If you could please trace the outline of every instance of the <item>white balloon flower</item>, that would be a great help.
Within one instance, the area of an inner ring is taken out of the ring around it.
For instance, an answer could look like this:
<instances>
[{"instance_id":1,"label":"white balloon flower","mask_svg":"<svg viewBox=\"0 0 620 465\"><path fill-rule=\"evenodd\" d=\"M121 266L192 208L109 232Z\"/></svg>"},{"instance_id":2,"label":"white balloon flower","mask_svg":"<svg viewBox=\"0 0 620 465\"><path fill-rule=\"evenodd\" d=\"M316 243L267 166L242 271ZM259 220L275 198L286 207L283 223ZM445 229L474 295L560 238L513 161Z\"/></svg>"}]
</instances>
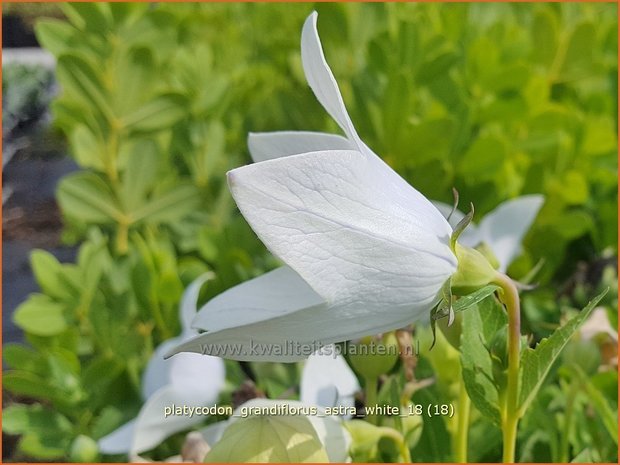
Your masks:
<instances>
[{"instance_id":1,"label":"white balloon flower","mask_svg":"<svg viewBox=\"0 0 620 465\"><path fill-rule=\"evenodd\" d=\"M489 246L499 264L499 271L504 272L521 251L521 244L525 235L534 221L544 202L544 196L534 194L519 197L503 202L491 212L484 216L478 225L470 224L459 237L459 242L465 246L474 247L482 243ZM449 222L454 227L462 220L465 214L457 210L452 213L453 207L441 202L433 202L446 218L450 216Z\"/></svg>"},{"instance_id":2,"label":"white balloon flower","mask_svg":"<svg viewBox=\"0 0 620 465\"><path fill-rule=\"evenodd\" d=\"M302 372L300 386L300 399L302 403L326 407L343 407L346 413L342 415L349 418L348 409L355 406L355 393L361 389L357 378L343 356L336 352L336 346L326 346L322 351L312 354L305 363Z\"/></svg>"},{"instance_id":3,"label":"white balloon flower","mask_svg":"<svg viewBox=\"0 0 620 465\"><path fill-rule=\"evenodd\" d=\"M294 400L277 400L257 398L248 401L237 408L229 419L209 425L200 431L204 439L212 448L217 447L228 427L244 418L248 418L243 411L256 411L256 409L273 409L287 407L298 412L308 411L314 409L317 413L308 415L298 414L275 415L266 414L260 415L253 413L249 417L281 418L285 419L297 416L305 419L309 422L326 453L329 462L336 463L350 462L349 449L351 442L351 437L339 417L325 414L321 407ZM303 443L283 444L284 438L264 434L261 438L261 450L256 455L267 452L274 447L274 443L283 446L294 454L294 448L303 447ZM234 459L235 448L244 449L248 445L243 443L244 438L235 438L225 445Z\"/></svg>"},{"instance_id":4,"label":"white balloon flower","mask_svg":"<svg viewBox=\"0 0 620 465\"><path fill-rule=\"evenodd\" d=\"M189 406L193 408L214 405L225 383L225 370L224 361L220 358L189 353L181 354L171 360L164 360L164 355L173 347L197 334L191 329L190 324L196 312L198 298L201 287L212 275L207 273L193 282L184 293L180 307L181 335L163 342L154 352L143 374L142 381L142 396L145 401L137 417L99 440L99 450L105 454L128 454L132 461L139 459L138 454L153 448L171 435L202 422L205 417L201 415L175 414L165 415L165 408Z\"/></svg>"},{"instance_id":5,"label":"white balloon flower","mask_svg":"<svg viewBox=\"0 0 620 465\"><path fill-rule=\"evenodd\" d=\"M207 332L180 345L168 354L186 351L217 355L238 360L296 361L305 358L324 345L400 328L420 319L428 320L428 311L439 302L441 289L457 268L457 259L450 246L452 228L433 204L395 172L363 143L354 128L333 75L325 59L316 27L317 15L314 11L303 25L301 44L302 63L307 80L318 100L343 130L347 137L309 132L283 132L250 135L249 146L255 163L228 172L229 187L242 214L268 249L286 264L282 267L230 289L208 302L199 312L193 322L193 327Z\"/></svg>"}]
</instances>

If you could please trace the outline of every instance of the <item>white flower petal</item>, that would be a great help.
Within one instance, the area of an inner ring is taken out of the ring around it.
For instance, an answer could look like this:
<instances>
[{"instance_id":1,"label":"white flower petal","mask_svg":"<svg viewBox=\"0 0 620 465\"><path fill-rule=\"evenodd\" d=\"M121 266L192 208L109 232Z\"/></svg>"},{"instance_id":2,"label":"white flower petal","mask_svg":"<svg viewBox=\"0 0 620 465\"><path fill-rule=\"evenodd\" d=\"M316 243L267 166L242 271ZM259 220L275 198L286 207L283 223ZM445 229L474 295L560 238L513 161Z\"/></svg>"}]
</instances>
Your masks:
<instances>
[{"instance_id":1,"label":"white flower petal","mask_svg":"<svg viewBox=\"0 0 620 465\"><path fill-rule=\"evenodd\" d=\"M283 131L281 132L257 133L250 133L248 139L248 147L251 155L254 162L258 162L286 156L309 152L325 150L350 150L356 147L347 139L339 135L315 132L289 131Z\"/></svg>"},{"instance_id":2,"label":"white flower petal","mask_svg":"<svg viewBox=\"0 0 620 465\"><path fill-rule=\"evenodd\" d=\"M335 346L328 346L324 351L320 351L310 356L304 365L301 378L300 395L301 402L327 407L341 406L349 407L354 405L354 395L360 388L357 378L342 355L335 353Z\"/></svg>"},{"instance_id":3,"label":"white flower petal","mask_svg":"<svg viewBox=\"0 0 620 465\"><path fill-rule=\"evenodd\" d=\"M164 416L164 407L181 406L199 407L214 405L225 382L225 371L223 359L190 353L184 353L172 360L161 361L165 370L172 379L172 383L164 386L151 393L136 418L100 440L99 445L102 453L113 454L124 453L137 454L153 448L169 436L204 420L204 415L193 415ZM167 349L171 343L179 343L180 339L176 338L160 345L159 349Z\"/></svg>"},{"instance_id":4,"label":"white flower petal","mask_svg":"<svg viewBox=\"0 0 620 465\"><path fill-rule=\"evenodd\" d=\"M312 415L308 417L316 432L319 439L324 446L330 463L344 463L350 461L349 454L349 449L351 442L351 438L348 432L336 418L332 416L323 416L321 417Z\"/></svg>"},{"instance_id":5,"label":"white flower petal","mask_svg":"<svg viewBox=\"0 0 620 465\"><path fill-rule=\"evenodd\" d=\"M432 201L433 204L447 220L450 215L449 223L452 228L455 228L460 221L465 217L464 213L457 209L452 213L453 206L437 201ZM479 232L477 227L472 221L461 234L459 237L458 242L463 245L470 247L476 247L481 241Z\"/></svg>"},{"instance_id":6,"label":"white flower petal","mask_svg":"<svg viewBox=\"0 0 620 465\"><path fill-rule=\"evenodd\" d=\"M224 387L226 377L224 361L220 358L216 357L200 355L195 353L185 353L165 362L171 364L170 372L171 384L177 391L185 394L189 397L200 398L203 405L215 403L218 399L220 393Z\"/></svg>"},{"instance_id":7,"label":"white flower petal","mask_svg":"<svg viewBox=\"0 0 620 465\"><path fill-rule=\"evenodd\" d=\"M134 419L126 423L112 432L100 439L99 438L98 444L99 450L104 454L124 454L130 452L132 440L134 432L136 420Z\"/></svg>"},{"instance_id":8,"label":"white flower petal","mask_svg":"<svg viewBox=\"0 0 620 465\"><path fill-rule=\"evenodd\" d=\"M202 307L192 323L193 327L211 332L274 318L303 309L307 309L322 305L324 301L297 273L287 266L283 266L259 277L240 284L215 297Z\"/></svg>"},{"instance_id":9,"label":"white flower petal","mask_svg":"<svg viewBox=\"0 0 620 465\"><path fill-rule=\"evenodd\" d=\"M327 344L398 328L418 319L437 301L440 288L456 267L456 260L448 245L451 228L435 207L380 160L354 151L326 151L291 156L250 165L228 173L230 186L239 207L254 230L268 247L294 269L303 279L293 273L276 270L273 275L259 278L215 299L200 311L194 322L194 327L210 331L177 347L171 353L186 351L216 355L239 360L271 360L292 361L305 358L320 347L314 343ZM292 284L281 286L279 273L294 279ZM326 304L307 288L304 279L325 300ZM312 345L301 350L289 347L289 343ZM257 351L256 344L267 345Z\"/></svg>"},{"instance_id":10,"label":"white flower petal","mask_svg":"<svg viewBox=\"0 0 620 465\"><path fill-rule=\"evenodd\" d=\"M487 243L493 251L500 264L499 271L505 271L509 264L517 257L521 250L521 243L526 233L535 219L544 202L544 197L540 195L526 195L502 203L493 211L485 216L479 224L479 231L481 240Z\"/></svg>"},{"instance_id":11,"label":"white flower petal","mask_svg":"<svg viewBox=\"0 0 620 465\"><path fill-rule=\"evenodd\" d=\"M200 290L203 284L208 280L213 278L213 274L209 272L202 275L191 283L185 291L180 304L180 318L182 329L182 335L165 341L156 348L149 361L142 376L142 396L144 400L148 399L152 394L165 385L169 384L171 380L170 371L173 365L171 362L164 360L164 357L172 348L195 335L191 328L191 323L196 314L197 303ZM219 361L223 366L223 362Z\"/></svg>"},{"instance_id":12,"label":"white flower petal","mask_svg":"<svg viewBox=\"0 0 620 465\"><path fill-rule=\"evenodd\" d=\"M205 415L176 415L164 416L164 408L174 406L188 406L195 407L212 405L197 390L180 392L173 386L169 385L164 387L152 395L142 408L135 422L134 432L129 454L138 454L151 449L155 447L172 434L189 428L204 421Z\"/></svg>"},{"instance_id":13,"label":"white flower petal","mask_svg":"<svg viewBox=\"0 0 620 465\"><path fill-rule=\"evenodd\" d=\"M168 340L159 345L152 355L142 375L142 397L145 401L158 390L162 387L170 383L170 369L172 365L169 361L164 360L164 355L168 353L171 349L183 341L182 337L177 337Z\"/></svg>"},{"instance_id":14,"label":"white flower petal","mask_svg":"<svg viewBox=\"0 0 620 465\"><path fill-rule=\"evenodd\" d=\"M364 146L356 132L345 106L335 78L325 58L316 26L318 13L314 12L306 20L302 29L301 48L301 55L304 72L309 85L322 105L343 130L349 140L354 141L360 150Z\"/></svg>"},{"instance_id":15,"label":"white flower petal","mask_svg":"<svg viewBox=\"0 0 620 465\"><path fill-rule=\"evenodd\" d=\"M195 279L187 288L184 292L182 298L180 305L180 316L182 331L183 334L191 330L191 325L196 313L198 300L201 288L206 281L214 278L214 274L210 272L207 272Z\"/></svg>"},{"instance_id":16,"label":"white flower petal","mask_svg":"<svg viewBox=\"0 0 620 465\"><path fill-rule=\"evenodd\" d=\"M202 334L172 349L167 356L185 352L204 353L235 360L248 361L269 361L292 362L304 359L325 345L368 335L396 329L407 325L420 318L409 305L393 307L380 303L372 305L355 301L348 304L328 306L324 305L308 309L304 309L267 320Z\"/></svg>"},{"instance_id":17,"label":"white flower petal","mask_svg":"<svg viewBox=\"0 0 620 465\"><path fill-rule=\"evenodd\" d=\"M215 357L203 356L193 353L184 353L172 360L163 359L167 353L180 344L192 338L196 334L167 340L158 347L149 361L143 375L142 382L142 391L143 399L147 400L158 390L164 386L169 385L175 386L179 392L186 392L199 390L205 402L214 403L225 384L225 365L222 359Z\"/></svg>"},{"instance_id":18,"label":"white flower petal","mask_svg":"<svg viewBox=\"0 0 620 465\"><path fill-rule=\"evenodd\" d=\"M225 430L229 423L229 421L221 421L211 424L200 430L201 435L207 443L211 447L221 438Z\"/></svg>"},{"instance_id":19,"label":"white flower petal","mask_svg":"<svg viewBox=\"0 0 620 465\"><path fill-rule=\"evenodd\" d=\"M228 173L230 189L242 213L252 228L271 251L289 265L320 295L330 303L352 302L379 303L385 306L409 305L412 315L426 310L433 304L442 285L456 269L456 260L449 246L451 227L433 205L378 158L365 156L356 151L325 151L296 155L241 167Z\"/></svg>"}]
</instances>

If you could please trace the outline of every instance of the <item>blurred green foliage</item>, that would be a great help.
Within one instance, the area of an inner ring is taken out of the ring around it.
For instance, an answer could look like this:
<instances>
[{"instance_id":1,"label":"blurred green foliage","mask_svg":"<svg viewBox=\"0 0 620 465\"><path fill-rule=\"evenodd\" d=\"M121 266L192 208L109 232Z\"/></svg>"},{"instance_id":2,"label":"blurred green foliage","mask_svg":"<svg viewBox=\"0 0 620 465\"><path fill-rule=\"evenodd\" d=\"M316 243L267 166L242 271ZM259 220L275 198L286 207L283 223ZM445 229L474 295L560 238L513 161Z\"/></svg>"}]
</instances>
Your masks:
<instances>
[{"instance_id":1,"label":"blurred green foliage","mask_svg":"<svg viewBox=\"0 0 620 465\"><path fill-rule=\"evenodd\" d=\"M65 240L82 243L77 264L60 264L43 251L33 254L32 266L42 292L30 297L13 316L32 346L6 345L3 354L9 368L2 383L12 394L40 402L31 405L18 403L5 410L4 431L23 435L19 447L23 456L48 460L66 458L80 444L101 437L134 416L140 405L140 374L155 345L179 332L177 305L184 287L204 270L212 269L218 277L202 298L207 298L276 265L237 212L225 184L225 171L250 161L245 144L248 131L307 130L338 132L305 83L299 53L300 25L312 9L318 10L321 38L354 123L369 146L429 198L451 202L451 187L458 188L463 204L473 202L480 217L506 199L529 193L544 193L546 202L524 245L524 254L511 268L511 275L521 279L541 259L540 289L524 298L525 327L537 338L548 335L560 319L583 305L613 270L573 284L558 305L556 287L574 273L580 261L591 262L617 254L617 6L613 4L173 4L85 3L61 5L66 19L41 19L36 29L39 40L58 59L57 78L63 90L52 106L56 124L67 136L71 153L83 170L62 180L57 197L67 224ZM534 413L523 420L522 460L613 459L604 421L556 414L553 429L545 435L535 431L542 420ZM613 373L603 372L587 381L566 364L552 376L531 412L546 416L546 396L554 397L554 407L587 405L588 399L574 393L588 382L603 398L597 410L616 409ZM416 376L438 378L435 386L417 391L412 399L423 404L454 397L454 386L460 378L459 361L434 363L438 353L451 361L449 350L439 344L432 354L422 353ZM414 461L450 460L450 422L438 417L425 422L421 441L414 440ZM475 417L471 434L471 460L496 461L500 439L487 419ZM617 321L617 285L606 302L612 321ZM592 422L586 435L574 433L575 421ZM254 367L259 384L271 386L274 380ZM389 381L379 395L390 399Z\"/></svg>"}]
</instances>

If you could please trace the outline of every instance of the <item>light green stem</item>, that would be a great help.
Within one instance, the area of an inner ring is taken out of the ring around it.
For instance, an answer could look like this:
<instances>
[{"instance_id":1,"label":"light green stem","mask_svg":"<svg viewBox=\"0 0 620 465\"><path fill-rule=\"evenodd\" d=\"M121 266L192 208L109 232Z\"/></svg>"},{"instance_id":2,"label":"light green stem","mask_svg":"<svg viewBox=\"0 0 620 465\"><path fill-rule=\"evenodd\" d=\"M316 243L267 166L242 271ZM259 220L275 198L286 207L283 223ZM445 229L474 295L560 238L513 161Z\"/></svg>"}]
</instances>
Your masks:
<instances>
[{"instance_id":1,"label":"light green stem","mask_svg":"<svg viewBox=\"0 0 620 465\"><path fill-rule=\"evenodd\" d=\"M471 405L471 401L466 390L464 381L461 379L459 391L458 410L457 427L457 431L455 445L455 461L458 463L467 463L468 441L468 434L469 424Z\"/></svg>"},{"instance_id":2,"label":"light green stem","mask_svg":"<svg viewBox=\"0 0 620 465\"><path fill-rule=\"evenodd\" d=\"M399 449L403 462L401 463L412 463L410 452L407 444L405 439L403 435L395 430L390 428L382 428L383 436L392 438L395 441Z\"/></svg>"},{"instance_id":3,"label":"light green stem","mask_svg":"<svg viewBox=\"0 0 620 465\"><path fill-rule=\"evenodd\" d=\"M559 460L563 463L569 463L570 445L569 439L571 434L573 423L573 416L576 397L579 389L579 384L573 382L569 389L566 401L566 408L563 429L563 434L561 435L559 451L560 455Z\"/></svg>"},{"instance_id":4,"label":"light green stem","mask_svg":"<svg viewBox=\"0 0 620 465\"><path fill-rule=\"evenodd\" d=\"M500 298L506 308L508 319L508 367L505 403L502 412L503 447L503 463L515 463L515 457L517 429L520 414L518 406L519 378L520 352L520 303L517 288L510 278L501 273L497 273L494 283L501 287L502 291Z\"/></svg>"},{"instance_id":5,"label":"light green stem","mask_svg":"<svg viewBox=\"0 0 620 465\"><path fill-rule=\"evenodd\" d=\"M376 414L377 398L377 389L378 379L375 377L365 377L365 397L366 417L368 421L372 424L377 425L377 419ZM369 413L369 407L371 408L373 413Z\"/></svg>"}]
</instances>

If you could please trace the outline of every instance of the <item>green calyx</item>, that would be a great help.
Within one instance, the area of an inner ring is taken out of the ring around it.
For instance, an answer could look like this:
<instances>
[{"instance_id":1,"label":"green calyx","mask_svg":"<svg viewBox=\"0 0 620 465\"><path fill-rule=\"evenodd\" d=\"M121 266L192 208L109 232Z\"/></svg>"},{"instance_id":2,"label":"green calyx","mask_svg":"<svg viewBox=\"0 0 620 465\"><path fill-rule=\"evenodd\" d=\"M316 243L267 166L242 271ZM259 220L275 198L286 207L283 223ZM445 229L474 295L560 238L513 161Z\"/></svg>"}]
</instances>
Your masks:
<instances>
[{"instance_id":1,"label":"green calyx","mask_svg":"<svg viewBox=\"0 0 620 465\"><path fill-rule=\"evenodd\" d=\"M466 291L471 292L480 288L492 282L496 274L496 269L497 261L489 250L484 249L481 251L468 247L462 245L457 242L458 238L471 222L474 215L474 206L470 203L470 211L456 226L450 239L450 246L458 261L457 270L450 279L450 284L452 291Z\"/></svg>"},{"instance_id":2,"label":"green calyx","mask_svg":"<svg viewBox=\"0 0 620 465\"><path fill-rule=\"evenodd\" d=\"M451 277L451 283L453 291L455 290L469 292L482 287L494 281L497 272L490 262L482 253L475 249L461 245L457 243L454 251L458 261L457 270Z\"/></svg>"},{"instance_id":3,"label":"green calyx","mask_svg":"<svg viewBox=\"0 0 620 465\"><path fill-rule=\"evenodd\" d=\"M498 269L500 264L497 258L493 252L490 246L485 242L481 242L481 243L477 245L475 249L478 251L487 259L494 269Z\"/></svg>"},{"instance_id":4,"label":"green calyx","mask_svg":"<svg viewBox=\"0 0 620 465\"><path fill-rule=\"evenodd\" d=\"M348 351L348 358L351 365L357 373L369 379L375 379L391 370L399 359L399 350L398 341L394 332L389 332L377 337L366 337L354 342L349 342Z\"/></svg>"}]
</instances>

